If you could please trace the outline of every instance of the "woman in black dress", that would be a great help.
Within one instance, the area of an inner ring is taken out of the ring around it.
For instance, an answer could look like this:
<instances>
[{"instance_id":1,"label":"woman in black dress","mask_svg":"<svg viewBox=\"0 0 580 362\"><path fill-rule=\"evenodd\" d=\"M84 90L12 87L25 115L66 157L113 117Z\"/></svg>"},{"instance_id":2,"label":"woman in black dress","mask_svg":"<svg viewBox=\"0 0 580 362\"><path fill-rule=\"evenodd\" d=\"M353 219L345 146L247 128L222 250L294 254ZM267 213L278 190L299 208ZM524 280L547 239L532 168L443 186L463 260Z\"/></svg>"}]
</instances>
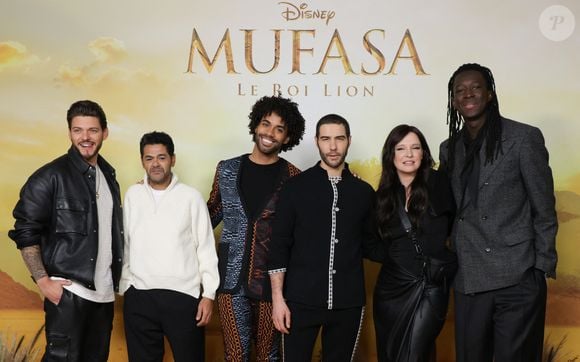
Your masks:
<instances>
[{"instance_id":1,"label":"woman in black dress","mask_svg":"<svg viewBox=\"0 0 580 362\"><path fill-rule=\"evenodd\" d=\"M454 203L447 176L433 169L433 160L423 134L414 126L400 125L393 129L387 138L382 153L382 174L377 193L376 217L379 239L369 256L376 261L383 263L374 291L374 318L379 361L407 362L430 361L434 356L435 339L442 329L447 311L449 293L447 280L435 282L429 278L425 261L426 257L443 258L450 254L446 244L454 214ZM416 235L414 243L401 218L410 222Z\"/></svg>"}]
</instances>

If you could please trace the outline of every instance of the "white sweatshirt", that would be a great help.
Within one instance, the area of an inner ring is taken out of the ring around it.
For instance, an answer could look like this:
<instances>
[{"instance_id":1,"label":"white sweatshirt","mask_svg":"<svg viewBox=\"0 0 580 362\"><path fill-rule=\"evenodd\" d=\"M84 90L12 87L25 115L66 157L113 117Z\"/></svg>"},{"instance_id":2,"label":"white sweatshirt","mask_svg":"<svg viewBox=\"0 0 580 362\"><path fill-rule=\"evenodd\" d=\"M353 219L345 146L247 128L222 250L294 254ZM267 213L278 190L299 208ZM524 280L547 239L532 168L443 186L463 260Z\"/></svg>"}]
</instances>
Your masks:
<instances>
[{"instance_id":1,"label":"white sweatshirt","mask_svg":"<svg viewBox=\"0 0 580 362\"><path fill-rule=\"evenodd\" d=\"M121 295L132 285L137 289L166 289L181 292L199 299L200 293L200 285L203 285L203 297L214 300L219 281L214 235L206 204L200 193L193 188L178 182L177 176L173 174L171 183L156 204L146 174L143 183L132 185L126 192L124 203L124 225L125 241L123 270L119 288Z\"/></svg>"}]
</instances>

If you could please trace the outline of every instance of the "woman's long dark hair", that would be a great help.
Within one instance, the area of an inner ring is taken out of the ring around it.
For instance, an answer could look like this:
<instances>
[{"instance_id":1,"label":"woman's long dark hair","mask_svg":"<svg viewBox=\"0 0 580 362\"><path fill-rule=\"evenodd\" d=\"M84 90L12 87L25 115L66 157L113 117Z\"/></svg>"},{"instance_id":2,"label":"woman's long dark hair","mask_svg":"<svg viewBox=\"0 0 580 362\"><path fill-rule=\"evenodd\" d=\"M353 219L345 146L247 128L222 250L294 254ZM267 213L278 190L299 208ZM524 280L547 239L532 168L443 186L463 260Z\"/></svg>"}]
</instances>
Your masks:
<instances>
[{"instance_id":1,"label":"woman's long dark hair","mask_svg":"<svg viewBox=\"0 0 580 362\"><path fill-rule=\"evenodd\" d=\"M389 133L382 150L382 172L381 177L377 191L377 200L376 213L378 226L380 235L384 238L388 235L388 225L390 220L397 214L399 205L399 195L402 187L394 164L395 148L398 143L410 133L416 134L420 141L423 152L423 157L419 168L415 177L410 186L411 190L410 198L408 204L408 216L416 227L421 216L427 210L429 203L427 185L427 180L430 170L434 164L432 156L425 138L421 131L417 128L413 126L403 124L397 126Z\"/></svg>"}]
</instances>

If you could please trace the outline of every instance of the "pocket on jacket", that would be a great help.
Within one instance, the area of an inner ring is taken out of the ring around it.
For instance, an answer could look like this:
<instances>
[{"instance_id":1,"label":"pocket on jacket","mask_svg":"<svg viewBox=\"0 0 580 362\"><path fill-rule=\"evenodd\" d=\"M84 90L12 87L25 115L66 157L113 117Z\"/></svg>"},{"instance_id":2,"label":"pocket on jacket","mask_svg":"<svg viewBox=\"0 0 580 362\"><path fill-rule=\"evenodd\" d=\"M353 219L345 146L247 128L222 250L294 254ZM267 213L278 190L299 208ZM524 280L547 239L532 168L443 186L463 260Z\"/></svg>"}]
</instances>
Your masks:
<instances>
[{"instance_id":1,"label":"pocket on jacket","mask_svg":"<svg viewBox=\"0 0 580 362\"><path fill-rule=\"evenodd\" d=\"M58 198L56 201L56 212L55 233L76 233L84 235L87 235L87 220L88 208L82 200L66 198Z\"/></svg>"},{"instance_id":2,"label":"pocket on jacket","mask_svg":"<svg viewBox=\"0 0 580 362\"><path fill-rule=\"evenodd\" d=\"M527 241L533 240L534 234L533 229L529 228L520 228L512 231L508 232L503 235L504 244L509 246L513 246Z\"/></svg>"}]
</instances>

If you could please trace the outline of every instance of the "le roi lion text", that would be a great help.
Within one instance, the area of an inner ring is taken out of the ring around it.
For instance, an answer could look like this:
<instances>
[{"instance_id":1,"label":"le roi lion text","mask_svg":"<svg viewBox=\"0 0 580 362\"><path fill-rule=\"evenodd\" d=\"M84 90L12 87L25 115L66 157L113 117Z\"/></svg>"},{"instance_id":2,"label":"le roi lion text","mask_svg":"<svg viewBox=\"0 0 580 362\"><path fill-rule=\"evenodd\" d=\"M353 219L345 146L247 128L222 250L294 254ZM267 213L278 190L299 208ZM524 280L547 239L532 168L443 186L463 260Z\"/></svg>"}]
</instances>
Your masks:
<instances>
[{"instance_id":1,"label":"le roi lion text","mask_svg":"<svg viewBox=\"0 0 580 362\"><path fill-rule=\"evenodd\" d=\"M403 34L397 50L389 64L381 48L377 46L376 37L385 38L387 32L383 29L369 29L362 37L362 48L367 56L365 61L353 62L352 58L343 41L339 30L335 29L330 37L323 56L314 65L312 59L315 51L314 47L307 47L303 45L303 37L310 37L315 40L318 31L314 29L288 30L277 29L271 30L274 39L272 65L267 69L258 69L254 60L254 29L240 29L244 38L244 52L243 61L234 55L230 30L226 30L212 57L209 56L203 42L196 29L194 27L189 52L186 73L196 74L195 67L196 59L200 60L208 74L213 72L221 53L225 55L225 73L231 75L240 74L243 67L250 74L263 75L283 71L280 67L281 52L281 38L288 34L291 38L291 43L289 69L286 70L288 75L327 75L330 69L342 69L344 75L383 76L392 76L397 74L397 68L401 60L411 62L417 76L427 75L423 67L410 31L408 28ZM372 96L374 91L371 86L354 89L350 85L338 86L334 85L333 90L343 89L345 95L363 94ZM238 95L246 95L245 87L250 89L249 94L254 93L254 85L246 86L238 84ZM282 91L280 84L274 84L273 89L278 92ZM330 62L336 62L339 66L329 67ZM284 93L297 93L297 87L290 86L295 91ZM310 56L306 62L305 55ZM325 92L329 88L325 84ZM357 51L355 55L361 53Z\"/></svg>"}]
</instances>

